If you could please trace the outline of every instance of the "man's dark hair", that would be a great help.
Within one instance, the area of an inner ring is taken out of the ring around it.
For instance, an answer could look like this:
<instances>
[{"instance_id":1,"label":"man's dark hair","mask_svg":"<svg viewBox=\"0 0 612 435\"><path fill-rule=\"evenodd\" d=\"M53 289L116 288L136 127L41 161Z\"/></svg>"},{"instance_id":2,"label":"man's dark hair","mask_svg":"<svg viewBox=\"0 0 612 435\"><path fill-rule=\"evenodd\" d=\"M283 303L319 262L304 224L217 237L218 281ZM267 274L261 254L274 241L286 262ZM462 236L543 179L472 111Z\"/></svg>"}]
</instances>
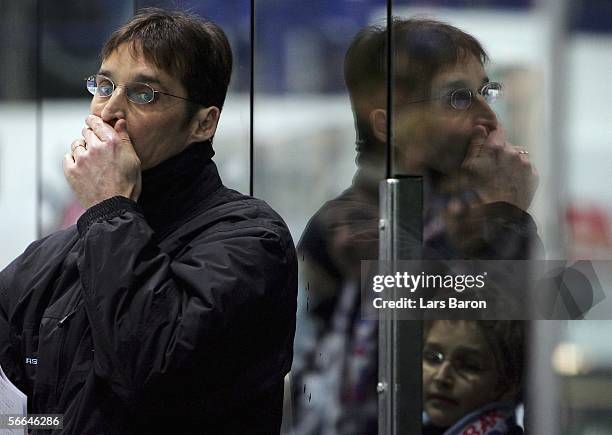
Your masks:
<instances>
[{"instance_id":1,"label":"man's dark hair","mask_svg":"<svg viewBox=\"0 0 612 435\"><path fill-rule=\"evenodd\" d=\"M453 66L471 54L483 64L488 61L488 57L482 46L474 37L451 25L430 19L403 19L395 18L392 22L394 57L394 70L391 76L395 90L394 104L399 105L408 96L412 99L429 99L431 83L436 74L446 67ZM373 25L364 28L353 39L345 56L344 71L345 82L349 92L358 130L368 130L368 119L359 119L370 106L385 108L386 94L386 84L388 79L387 64L387 25ZM360 131L362 139L368 140L368 131Z\"/></svg>"},{"instance_id":2,"label":"man's dark hair","mask_svg":"<svg viewBox=\"0 0 612 435\"><path fill-rule=\"evenodd\" d=\"M526 321L514 320L464 320L463 322L473 323L482 334L493 354L495 361L498 374L498 386L500 391L504 392L512 389L516 389L519 398L521 393L523 381L525 360L526 333L527 327ZM446 322L461 322L461 320L425 320L423 323L423 335L425 340L435 322L445 321Z\"/></svg>"},{"instance_id":3,"label":"man's dark hair","mask_svg":"<svg viewBox=\"0 0 612 435\"><path fill-rule=\"evenodd\" d=\"M179 79L186 90L188 98L206 107L215 106L222 109L229 84L232 68L232 52L227 37L221 28L213 22L179 11L169 11L157 8L143 8L133 18L112 34L102 49L101 58L105 59L122 44L128 43L131 51L141 50L144 56L158 68ZM194 104L190 109L190 119L199 107Z\"/></svg>"}]
</instances>

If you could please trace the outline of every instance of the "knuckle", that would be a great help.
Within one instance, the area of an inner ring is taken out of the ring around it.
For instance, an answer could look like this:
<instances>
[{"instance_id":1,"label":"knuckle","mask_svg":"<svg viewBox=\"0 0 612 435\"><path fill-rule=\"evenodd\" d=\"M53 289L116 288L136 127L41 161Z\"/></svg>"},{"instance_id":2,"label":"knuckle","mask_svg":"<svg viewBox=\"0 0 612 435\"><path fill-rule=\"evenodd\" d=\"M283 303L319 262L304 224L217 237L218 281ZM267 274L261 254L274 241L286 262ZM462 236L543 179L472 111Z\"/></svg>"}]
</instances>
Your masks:
<instances>
[{"instance_id":1,"label":"knuckle","mask_svg":"<svg viewBox=\"0 0 612 435\"><path fill-rule=\"evenodd\" d=\"M495 142L495 143L490 144L490 148L494 151L497 152L501 152L505 149L504 148L503 144Z\"/></svg>"},{"instance_id":2,"label":"knuckle","mask_svg":"<svg viewBox=\"0 0 612 435\"><path fill-rule=\"evenodd\" d=\"M87 149L89 152L90 153L95 155L95 154L99 153L101 149L103 149L105 145L104 142L94 142L90 144L88 144Z\"/></svg>"},{"instance_id":3,"label":"knuckle","mask_svg":"<svg viewBox=\"0 0 612 435\"><path fill-rule=\"evenodd\" d=\"M118 146L121 142L121 139L115 135L111 134L109 134L107 139L107 143L109 147L113 148Z\"/></svg>"},{"instance_id":4,"label":"knuckle","mask_svg":"<svg viewBox=\"0 0 612 435\"><path fill-rule=\"evenodd\" d=\"M89 153L83 153L79 154L77 159L77 163L81 165L85 164L89 161L90 157L89 158Z\"/></svg>"}]
</instances>

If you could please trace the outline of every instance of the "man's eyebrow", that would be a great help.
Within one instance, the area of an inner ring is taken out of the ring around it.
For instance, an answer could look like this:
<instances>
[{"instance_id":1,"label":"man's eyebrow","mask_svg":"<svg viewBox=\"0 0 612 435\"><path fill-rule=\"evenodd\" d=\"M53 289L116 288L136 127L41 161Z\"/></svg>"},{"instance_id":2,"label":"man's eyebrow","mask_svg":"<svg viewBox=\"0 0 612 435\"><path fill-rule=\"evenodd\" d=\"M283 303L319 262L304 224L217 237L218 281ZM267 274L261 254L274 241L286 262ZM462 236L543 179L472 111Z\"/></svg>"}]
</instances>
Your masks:
<instances>
[{"instance_id":1,"label":"man's eyebrow","mask_svg":"<svg viewBox=\"0 0 612 435\"><path fill-rule=\"evenodd\" d=\"M449 90L453 89L470 88L470 84L465 80L459 79L460 80L455 80L442 84L441 88L444 89L449 89ZM481 81L481 85L484 85L490 81L489 77L485 76Z\"/></svg>"},{"instance_id":2,"label":"man's eyebrow","mask_svg":"<svg viewBox=\"0 0 612 435\"><path fill-rule=\"evenodd\" d=\"M160 85L162 85L158 78L145 74L139 74L134 77L133 81L146 83L149 84L154 83Z\"/></svg>"},{"instance_id":3,"label":"man's eyebrow","mask_svg":"<svg viewBox=\"0 0 612 435\"><path fill-rule=\"evenodd\" d=\"M442 84L441 88L444 89L452 89L469 88L469 84L467 81L463 80L454 80Z\"/></svg>"},{"instance_id":4,"label":"man's eyebrow","mask_svg":"<svg viewBox=\"0 0 612 435\"><path fill-rule=\"evenodd\" d=\"M476 347L461 345L456 348L455 349L454 353L469 354L476 355L480 356L485 354L485 350Z\"/></svg>"},{"instance_id":5,"label":"man's eyebrow","mask_svg":"<svg viewBox=\"0 0 612 435\"><path fill-rule=\"evenodd\" d=\"M153 76L141 73L135 76L132 81L137 82L141 82L149 84L157 84L163 86L159 79ZM112 74L109 70L100 69L97 74L105 76L112 79Z\"/></svg>"}]
</instances>

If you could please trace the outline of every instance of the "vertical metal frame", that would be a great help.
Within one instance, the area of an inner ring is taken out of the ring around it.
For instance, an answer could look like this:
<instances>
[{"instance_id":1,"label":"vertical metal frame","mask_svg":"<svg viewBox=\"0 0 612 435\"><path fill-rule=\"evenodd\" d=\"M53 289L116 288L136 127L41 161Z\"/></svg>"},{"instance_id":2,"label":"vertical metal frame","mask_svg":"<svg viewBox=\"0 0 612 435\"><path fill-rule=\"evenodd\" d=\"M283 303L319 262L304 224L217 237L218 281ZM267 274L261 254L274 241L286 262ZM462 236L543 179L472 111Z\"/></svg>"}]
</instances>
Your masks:
<instances>
[{"instance_id":1,"label":"vertical metal frame","mask_svg":"<svg viewBox=\"0 0 612 435\"><path fill-rule=\"evenodd\" d=\"M256 0L250 0L250 6L251 10L250 17L250 85L249 96L250 100L249 111L249 118L250 122L249 129L249 195L254 196L254 125L255 85L255 53L256 35L255 31L256 23Z\"/></svg>"},{"instance_id":2,"label":"vertical metal frame","mask_svg":"<svg viewBox=\"0 0 612 435\"><path fill-rule=\"evenodd\" d=\"M422 396L422 320L399 320L395 310L382 310L379 316L379 380L377 386L379 402L378 434L387 435L421 434ZM423 181L420 176L385 179L380 183L379 259L384 262L385 273L394 273L398 260L420 259L421 254L422 236ZM392 299L397 299L397 288L391 289Z\"/></svg>"},{"instance_id":3,"label":"vertical metal frame","mask_svg":"<svg viewBox=\"0 0 612 435\"><path fill-rule=\"evenodd\" d=\"M43 197L42 164L42 124L43 120L42 73L42 41L43 37L42 4L42 0L36 0L36 22L35 39L36 73L35 71L36 83L35 95L36 101L36 160L35 164L36 184L36 238L39 239L43 236L42 219Z\"/></svg>"},{"instance_id":4,"label":"vertical metal frame","mask_svg":"<svg viewBox=\"0 0 612 435\"><path fill-rule=\"evenodd\" d=\"M394 349L394 331L393 312L385 310L380 312L379 325L379 345L378 349L379 371L379 380L377 386L377 391L379 395L379 407L378 430L379 435L394 433L395 398L395 390L391 387L395 381L394 370L394 358L392 357ZM381 182L380 187L379 255L380 260L389 265L395 256L394 229L392 223L397 201L397 179L388 179ZM389 273L390 269L383 272ZM393 294L397 291L394 287Z\"/></svg>"}]
</instances>

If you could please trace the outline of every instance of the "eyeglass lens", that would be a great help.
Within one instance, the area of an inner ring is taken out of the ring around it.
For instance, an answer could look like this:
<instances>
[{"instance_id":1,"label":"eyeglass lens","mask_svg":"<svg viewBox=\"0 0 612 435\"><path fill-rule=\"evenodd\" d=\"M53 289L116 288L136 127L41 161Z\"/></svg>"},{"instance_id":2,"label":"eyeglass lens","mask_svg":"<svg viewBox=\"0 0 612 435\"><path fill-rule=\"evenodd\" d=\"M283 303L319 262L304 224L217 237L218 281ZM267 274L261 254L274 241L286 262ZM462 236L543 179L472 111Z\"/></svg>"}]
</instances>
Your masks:
<instances>
[{"instance_id":1,"label":"eyeglass lens","mask_svg":"<svg viewBox=\"0 0 612 435\"><path fill-rule=\"evenodd\" d=\"M469 89L465 88L463 89L459 89L452 92L450 98L450 103L453 108L461 110L467 109L472 105L473 92ZM488 104L494 103L501 95L501 84L496 82L491 82L484 85L479 92Z\"/></svg>"},{"instance_id":2,"label":"eyeglass lens","mask_svg":"<svg viewBox=\"0 0 612 435\"><path fill-rule=\"evenodd\" d=\"M468 377L482 372L486 370L486 368L484 364L476 358L470 357L466 355L461 355L450 360L451 365L457 374L464 377ZM446 359L445 355L441 352L427 349L423 351L423 361L431 367L439 367Z\"/></svg>"},{"instance_id":3,"label":"eyeglass lens","mask_svg":"<svg viewBox=\"0 0 612 435\"><path fill-rule=\"evenodd\" d=\"M155 93L154 89L143 83L136 82L125 85L127 98L131 101L137 104L145 104L149 103L154 99ZM93 95L103 97L110 97L114 91L116 86L109 78L99 75L97 76L92 76L87 79L87 90Z\"/></svg>"}]
</instances>

